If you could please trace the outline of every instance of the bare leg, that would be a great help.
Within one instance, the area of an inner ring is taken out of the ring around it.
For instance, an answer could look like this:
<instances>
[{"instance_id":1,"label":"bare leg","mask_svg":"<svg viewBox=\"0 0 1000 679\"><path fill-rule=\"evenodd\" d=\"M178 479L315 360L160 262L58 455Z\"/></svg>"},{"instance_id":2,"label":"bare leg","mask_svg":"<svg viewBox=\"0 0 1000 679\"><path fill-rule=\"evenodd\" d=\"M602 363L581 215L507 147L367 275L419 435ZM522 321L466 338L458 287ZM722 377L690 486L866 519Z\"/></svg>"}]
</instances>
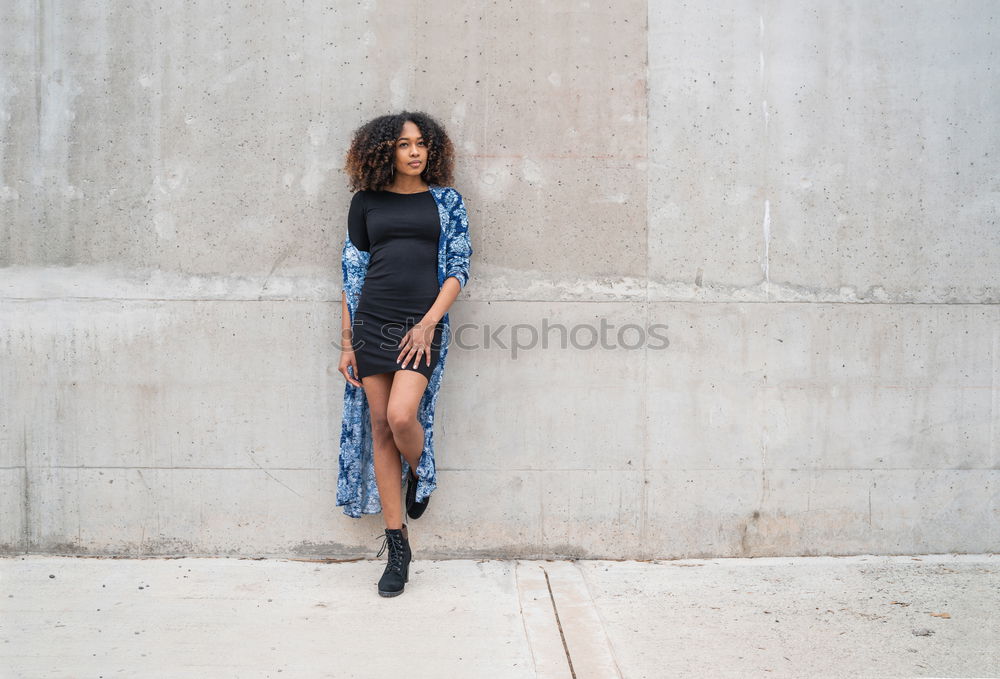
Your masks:
<instances>
[{"instance_id":1,"label":"bare leg","mask_svg":"<svg viewBox=\"0 0 1000 679\"><path fill-rule=\"evenodd\" d=\"M382 373L362 378L371 417L372 438L376 483L381 501L383 518L388 529L398 529L402 527L402 495L401 486L402 466L400 458L400 452L396 446L387 416L387 409L394 373Z\"/></svg>"},{"instance_id":2,"label":"bare leg","mask_svg":"<svg viewBox=\"0 0 1000 679\"><path fill-rule=\"evenodd\" d=\"M396 447L407 461L415 475L423 452L425 431L417 418L419 404L428 384L428 379L418 372L407 370L398 370L395 374L388 400L386 415Z\"/></svg>"}]
</instances>

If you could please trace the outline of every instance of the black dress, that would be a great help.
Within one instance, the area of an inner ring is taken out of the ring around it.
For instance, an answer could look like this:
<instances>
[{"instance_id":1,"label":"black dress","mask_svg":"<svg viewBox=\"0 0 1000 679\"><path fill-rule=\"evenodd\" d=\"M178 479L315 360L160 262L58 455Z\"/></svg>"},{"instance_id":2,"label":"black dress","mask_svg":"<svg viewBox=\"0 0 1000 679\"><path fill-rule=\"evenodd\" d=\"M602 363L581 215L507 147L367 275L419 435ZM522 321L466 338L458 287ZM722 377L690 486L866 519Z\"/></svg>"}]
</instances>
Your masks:
<instances>
[{"instance_id":1,"label":"black dress","mask_svg":"<svg viewBox=\"0 0 1000 679\"><path fill-rule=\"evenodd\" d=\"M439 241L441 233L440 219L436 200L430 191L409 194L364 190L353 195L348 216L348 232L353 245L360 250L370 252L370 259L351 327L359 378L404 369L396 360L400 352L399 343L407 331L424 316L436 300L440 289L437 278ZM417 366L411 356L405 369L418 371L429 379L439 359L444 322L438 321L435 330L429 366L425 355L421 355Z\"/></svg>"}]
</instances>

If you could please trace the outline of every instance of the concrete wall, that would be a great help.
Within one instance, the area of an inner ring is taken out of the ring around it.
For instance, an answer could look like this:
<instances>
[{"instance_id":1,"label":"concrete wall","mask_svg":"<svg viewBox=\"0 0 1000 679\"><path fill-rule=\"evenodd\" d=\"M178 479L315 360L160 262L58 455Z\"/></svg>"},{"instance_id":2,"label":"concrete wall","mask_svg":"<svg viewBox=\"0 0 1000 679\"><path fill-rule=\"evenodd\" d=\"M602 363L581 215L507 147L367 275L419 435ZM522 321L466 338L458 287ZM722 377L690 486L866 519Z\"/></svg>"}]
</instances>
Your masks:
<instances>
[{"instance_id":1,"label":"concrete wall","mask_svg":"<svg viewBox=\"0 0 1000 679\"><path fill-rule=\"evenodd\" d=\"M991 2L731 2L361 3L222 5L173 1L153 6L89 1L6 4L0 26L0 545L5 553L371 556L382 518L349 519L334 506L343 383L333 342L340 324L340 254L350 193L340 169L350 130L368 117L405 107L430 111L446 123L459 151L457 186L467 199L474 249L473 278L451 310L453 324L470 324L463 347L453 345L437 414L439 485L426 516L411 525L415 553L425 557L476 555L646 557L996 551L1000 546L1000 209L1000 18ZM666 324L667 347L585 346L602 321L612 326ZM580 326L573 343L511 351L511 324ZM500 326L501 347L481 339Z\"/></svg>"}]
</instances>

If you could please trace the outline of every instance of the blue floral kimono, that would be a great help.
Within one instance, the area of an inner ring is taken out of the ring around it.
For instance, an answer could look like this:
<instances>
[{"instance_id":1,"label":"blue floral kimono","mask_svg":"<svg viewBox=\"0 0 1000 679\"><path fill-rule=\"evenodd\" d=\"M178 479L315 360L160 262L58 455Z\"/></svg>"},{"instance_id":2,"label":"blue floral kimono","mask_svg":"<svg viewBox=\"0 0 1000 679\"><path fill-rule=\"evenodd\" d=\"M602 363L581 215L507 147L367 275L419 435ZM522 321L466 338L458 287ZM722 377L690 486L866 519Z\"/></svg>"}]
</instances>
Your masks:
<instances>
[{"instance_id":1,"label":"blue floral kimono","mask_svg":"<svg viewBox=\"0 0 1000 679\"><path fill-rule=\"evenodd\" d=\"M382 509L375 478L369 407L364 389L345 382L337 493L337 506L344 506L344 514L357 519L362 515L379 513ZM467 214L461 194L456 189L431 184L429 188L437 204L441 225L438 249L438 281L441 286L447 277L455 277L464 289L469 277L469 261L472 251L468 231ZM433 443L434 411L443 374L450 338L450 322L447 312L442 319L442 344L438 360L418 407L418 419L424 430L424 447L417 469L419 480L416 492L416 501L423 501L437 487ZM343 284L352 324L369 263L371 253L358 250L347 234L342 252ZM403 457L401 485L409 473L409 465Z\"/></svg>"}]
</instances>

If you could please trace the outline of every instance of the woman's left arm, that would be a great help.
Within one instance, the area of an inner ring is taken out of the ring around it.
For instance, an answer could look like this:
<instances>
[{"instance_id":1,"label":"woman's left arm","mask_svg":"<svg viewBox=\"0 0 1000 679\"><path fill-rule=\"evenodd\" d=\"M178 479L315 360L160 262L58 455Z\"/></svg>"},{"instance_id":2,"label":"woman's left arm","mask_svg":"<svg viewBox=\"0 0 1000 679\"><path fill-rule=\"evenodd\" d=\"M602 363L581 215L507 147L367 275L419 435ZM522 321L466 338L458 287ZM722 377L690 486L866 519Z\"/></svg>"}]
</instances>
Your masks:
<instances>
[{"instance_id":1,"label":"woman's left arm","mask_svg":"<svg viewBox=\"0 0 1000 679\"><path fill-rule=\"evenodd\" d=\"M445 280L433 305L423 317L420 322L423 325L430 326L432 331L437 322L441 320L461 291L462 287L458 280L452 276L448 276Z\"/></svg>"}]
</instances>

